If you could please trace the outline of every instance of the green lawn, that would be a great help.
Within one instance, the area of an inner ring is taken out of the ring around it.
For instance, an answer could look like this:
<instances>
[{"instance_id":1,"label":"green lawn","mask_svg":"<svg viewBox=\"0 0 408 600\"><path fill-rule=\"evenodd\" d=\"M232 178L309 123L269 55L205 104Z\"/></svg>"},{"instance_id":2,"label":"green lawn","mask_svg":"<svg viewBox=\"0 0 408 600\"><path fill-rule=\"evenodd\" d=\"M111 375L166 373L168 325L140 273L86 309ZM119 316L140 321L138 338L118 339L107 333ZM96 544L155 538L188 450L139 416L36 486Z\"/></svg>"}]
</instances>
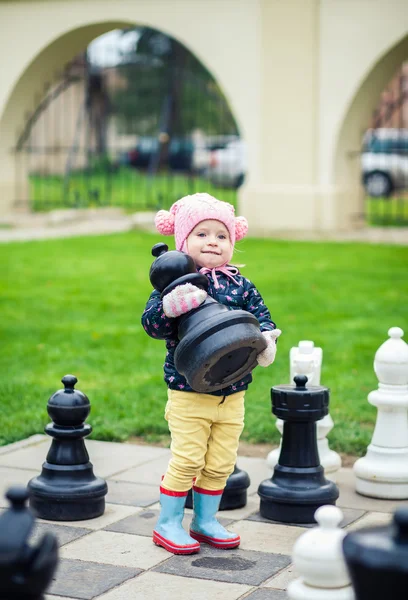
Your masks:
<instances>
[{"instance_id":1,"label":"green lawn","mask_svg":"<svg viewBox=\"0 0 408 600\"><path fill-rule=\"evenodd\" d=\"M161 172L150 179L146 172L126 167L121 167L111 173L99 170L95 170L73 173L66 183L62 176L54 175L43 176L37 175L30 176L30 195L33 211L42 211L65 207L83 208L105 206L118 206L135 210L141 210L163 208L169 208L174 201L181 197L204 189L218 198L236 205L236 189L221 189L212 185L208 180L198 176L173 172Z\"/></svg>"},{"instance_id":2,"label":"green lawn","mask_svg":"<svg viewBox=\"0 0 408 600\"><path fill-rule=\"evenodd\" d=\"M402 194L398 194L388 198L377 198L367 197L365 201L365 211L368 225L381 226L408 226L408 198Z\"/></svg>"},{"instance_id":3,"label":"green lawn","mask_svg":"<svg viewBox=\"0 0 408 600\"><path fill-rule=\"evenodd\" d=\"M81 172L74 172L66 182L62 176L54 175L31 175L29 180L31 204L33 211L46 211L54 209L71 207L82 208L108 206L116 206L134 211L150 209L169 208L174 201L181 197L204 189L218 198L236 205L237 193L235 189L225 189L213 186L207 178L194 174L175 172L160 172L150 179L146 171L123 166L109 171L99 168ZM368 226L408 226L408 199L401 194L388 198L376 198L366 197L364 209Z\"/></svg>"},{"instance_id":4,"label":"green lawn","mask_svg":"<svg viewBox=\"0 0 408 600\"><path fill-rule=\"evenodd\" d=\"M89 396L92 406L89 422L94 427L93 438L122 441L133 435L144 436L150 442L167 436L167 425L163 417L166 394L162 376L165 343L148 338L140 324L140 316L151 288L148 277L151 246L164 237L135 231L127 234L0 245L1 283L0 294L1 318L0 395L1 403L0 444L6 444L41 431L49 419L46 412L47 399L57 389L64 374L73 373L79 378L78 388ZM336 425L329 437L334 450L362 454L371 438L377 410L367 403L367 393L378 386L373 367L374 352L387 337L387 329L396 325L408 330L406 302L408 295L408 248L359 244L296 242L248 239L240 243L236 261L247 265L241 271L257 284L278 325L282 330L276 363L268 369L256 368L246 401L246 426L242 439L255 442L275 442L279 439L270 408L270 386L288 382L288 351L302 339L311 339L324 350L322 383L331 388L331 413Z\"/></svg>"}]
</instances>

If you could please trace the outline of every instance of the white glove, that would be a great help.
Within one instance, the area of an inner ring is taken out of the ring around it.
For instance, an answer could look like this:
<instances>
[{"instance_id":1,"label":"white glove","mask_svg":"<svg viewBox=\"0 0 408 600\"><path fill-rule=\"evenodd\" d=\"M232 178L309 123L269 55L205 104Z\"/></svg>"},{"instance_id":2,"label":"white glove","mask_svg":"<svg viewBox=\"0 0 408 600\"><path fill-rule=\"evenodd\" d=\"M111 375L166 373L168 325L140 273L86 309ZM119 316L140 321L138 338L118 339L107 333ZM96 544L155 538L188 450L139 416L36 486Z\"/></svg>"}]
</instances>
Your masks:
<instances>
[{"instance_id":1,"label":"white glove","mask_svg":"<svg viewBox=\"0 0 408 600\"><path fill-rule=\"evenodd\" d=\"M261 332L264 337L267 343L267 347L263 351L258 354L257 359L258 364L263 367L266 367L273 363L275 358L276 352L276 340L281 334L281 329L273 329L275 330Z\"/></svg>"},{"instance_id":2,"label":"white glove","mask_svg":"<svg viewBox=\"0 0 408 600\"><path fill-rule=\"evenodd\" d=\"M204 302L207 297L207 292L190 283L188 283L178 286L163 298L163 310L166 316L171 318L175 318L190 311L191 310L200 306Z\"/></svg>"}]
</instances>

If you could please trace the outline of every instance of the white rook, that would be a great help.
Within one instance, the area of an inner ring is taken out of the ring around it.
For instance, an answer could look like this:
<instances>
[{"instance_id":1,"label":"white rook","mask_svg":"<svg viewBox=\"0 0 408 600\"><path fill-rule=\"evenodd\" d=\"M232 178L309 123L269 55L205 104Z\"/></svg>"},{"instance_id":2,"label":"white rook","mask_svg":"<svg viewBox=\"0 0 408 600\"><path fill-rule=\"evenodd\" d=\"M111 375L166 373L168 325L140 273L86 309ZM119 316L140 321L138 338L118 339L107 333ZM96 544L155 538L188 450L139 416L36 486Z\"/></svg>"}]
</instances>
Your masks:
<instances>
[{"instance_id":1,"label":"white rook","mask_svg":"<svg viewBox=\"0 0 408 600\"><path fill-rule=\"evenodd\" d=\"M321 370L323 353L321 347L315 347L313 341L304 340L299 342L298 347L292 347L290 351L290 382L293 383L293 378L297 375L306 375L308 378L308 385L320 385ZM341 460L340 456L329 448L329 444L326 436L333 427L334 423L329 413L324 418L317 422L317 440L320 463L323 467L327 478L334 480L337 471L341 466ZM281 449L281 442L279 447L273 450L268 454L267 461L268 466L273 470L278 461ZM281 434L283 433L283 421L277 418L276 425Z\"/></svg>"},{"instance_id":2,"label":"white rook","mask_svg":"<svg viewBox=\"0 0 408 600\"><path fill-rule=\"evenodd\" d=\"M343 515L340 509L331 505L322 506L316 511L315 516L318 526L302 534L296 541L293 550L292 557L294 568L302 576L288 584L287 592L290 600L354 600L354 594L343 555L342 544L345 533L340 527Z\"/></svg>"},{"instance_id":3,"label":"white rook","mask_svg":"<svg viewBox=\"0 0 408 600\"><path fill-rule=\"evenodd\" d=\"M354 468L356 479L356 491L363 495L377 498L392 499L408 499L408 345L401 339L404 333L400 327L393 327L387 332L390 338L380 346L375 355L374 364L374 369L379 382L378 389L369 393L367 400L377 408L378 412L373 437L365 456L356 461Z\"/></svg>"}]
</instances>

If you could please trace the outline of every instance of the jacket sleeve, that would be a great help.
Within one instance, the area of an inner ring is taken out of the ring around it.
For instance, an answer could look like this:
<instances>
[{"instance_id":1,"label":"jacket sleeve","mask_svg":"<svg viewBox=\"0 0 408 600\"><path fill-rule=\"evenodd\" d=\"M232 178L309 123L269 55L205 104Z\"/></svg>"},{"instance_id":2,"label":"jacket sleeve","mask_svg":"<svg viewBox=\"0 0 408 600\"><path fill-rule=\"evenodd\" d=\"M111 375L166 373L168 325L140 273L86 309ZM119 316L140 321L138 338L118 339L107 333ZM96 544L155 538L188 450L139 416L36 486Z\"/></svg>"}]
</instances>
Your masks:
<instances>
[{"instance_id":1,"label":"jacket sleeve","mask_svg":"<svg viewBox=\"0 0 408 600\"><path fill-rule=\"evenodd\" d=\"M156 339L177 338L177 328L175 319L169 318L164 314L162 302L158 291L154 290L151 294L148 300L141 319L142 325L148 335Z\"/></svg>"},{"instance_id":2,"label":"jacket sleeve","mask_svg":"<svg viewBox=\"0 0 408 600\"><path fill-rule=\"evenodd\" d=\"M259 320L261 331L266 331L276 329L276 324L272 319L269 310L266 306L259 292L253 283L246 279L244 295L245 299L244 309L254 315Z\"/></svg>"}]
</instances>

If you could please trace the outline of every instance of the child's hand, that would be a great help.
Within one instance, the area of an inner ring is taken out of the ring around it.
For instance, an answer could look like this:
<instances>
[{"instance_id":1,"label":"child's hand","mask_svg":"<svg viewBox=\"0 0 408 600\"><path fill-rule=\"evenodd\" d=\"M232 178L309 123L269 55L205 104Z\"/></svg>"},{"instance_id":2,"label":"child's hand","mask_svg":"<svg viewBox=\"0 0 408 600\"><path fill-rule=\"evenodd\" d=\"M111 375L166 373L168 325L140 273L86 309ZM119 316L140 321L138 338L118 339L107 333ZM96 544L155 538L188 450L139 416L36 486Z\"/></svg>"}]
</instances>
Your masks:
<instances>
[{"instance_id":1,"label":"child's hand","mask_svg":"<svg viewBox=\"0 0 408 600\"><path fill-rule=\"evenodd\" d=\"M207 296L207 292L190 283L186 283L177 287L163 298L163 310L166 316L172 318L178 317L201 305L205 300Z\"/></svg>"},{"instance_id":2,"label":"child's hand","mask_svg":"<svg viewBox=\"0 0 408 600\"><path fill-rule=\"evenodd\" d=\"M267 343L267 347L263 351L258 354L257 359L258 364L263 367L266 367L273 363L275 358L276 352L276 340L281 334L281 329L275 329L271 331L265 331L261 333L265 338Z\"/></svg>"}]
</instances>

